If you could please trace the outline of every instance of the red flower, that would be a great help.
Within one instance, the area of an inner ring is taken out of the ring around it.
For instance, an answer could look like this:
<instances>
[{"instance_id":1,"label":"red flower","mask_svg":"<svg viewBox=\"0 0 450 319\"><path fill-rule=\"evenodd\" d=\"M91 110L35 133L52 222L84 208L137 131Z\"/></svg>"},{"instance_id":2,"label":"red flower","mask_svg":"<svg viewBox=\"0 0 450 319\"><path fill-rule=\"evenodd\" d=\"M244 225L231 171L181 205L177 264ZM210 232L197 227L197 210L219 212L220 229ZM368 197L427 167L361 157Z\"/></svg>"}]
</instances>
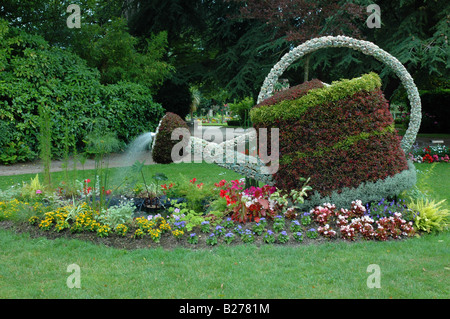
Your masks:
<instances>
[{"instance_id":1,"label":"red flower","mask_svg":"<svg viewBox=\"0 0 450 319\"><path fill-rule=\"evenodd\" d=\"M203 185L203 183L201 183L196 186L200 189L201 189Z\"/></svg>"},{"instance_id":2,"label":"red flower","mask_svg":"<svg viewBox=\"0 0 450 319\"><path fill-rule=\"evenodd\" d=\"M189 181L194 184L197 180L196 178L193 178L193 179Z\"/></svg>"},{"instance_id":3,"label":"red flower","mask_svg":"<svg viewBox=\"0 0 450 319\"><path fill-rule=\"evenodd\" d=\"M215 183L215 186L218 187L222 187L228 182L226 180L222 180L218 183Z\"/></svg>"},{"instance_id":4,"label":"red flower","mask_svg":"<svg viewBox=\"0 0 450 319\"><path fill-rule=\"evenodd\" d=\"M227 191L222 189L221 191L220 189L220 197L223 198L226 196L227 192Z\"/></svg>"},{"instance_id":5,"label":"red flower","mask_svg":"<svg viewBox=\"0 0 450 319\"><path fill-rule=\"evenodd\" d=\"M111 190L107 190L106 193L106 195L109 195L113 192Z\"/></svg>"},{"instance_id":6,"label":"red flower","mask_svg":"<svg viewBox=\"0 0 450 319\"><path fill-rule=\"evenodd\" d=\"M230 197L231 196L226 195L225 197L227 202L227 206L237 203L235 202L237 201L233 201Z\"/></svg>"},{"instance_id":7,"label":"red flower","mask_svg":"<svg viewBox=\"0 0 450 319\"><path fill-rule=\"evenodd\" d=\"M430 154L426 154L423 158L423 161L429 163L433 163L433 161L434 161L432 156Z\"/></svg>"},{"instance_id":8,"label":"red flower","mask_svg":"<svg viewBox=\"0 0 450 319\"><path fill-rule=\"evenodd\" d=\"M92 182L91 181L90 179L87 179L83 182L88 183Z\"/></svg>"}]
</instances>

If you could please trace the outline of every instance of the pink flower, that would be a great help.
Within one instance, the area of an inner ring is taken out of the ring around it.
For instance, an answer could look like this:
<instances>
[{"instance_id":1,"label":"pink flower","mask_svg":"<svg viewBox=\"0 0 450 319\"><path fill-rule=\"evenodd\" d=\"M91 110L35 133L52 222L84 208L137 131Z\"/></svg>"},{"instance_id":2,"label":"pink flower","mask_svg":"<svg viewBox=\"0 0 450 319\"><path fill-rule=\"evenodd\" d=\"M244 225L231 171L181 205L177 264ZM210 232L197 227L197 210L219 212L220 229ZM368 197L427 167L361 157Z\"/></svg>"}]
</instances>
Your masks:
<instances>
[{"instance_id":1,"label":"pink flower","mask_svg":"<svg viewBox=\"0 0 450 319\"><path fill-rule=\"evenodd\" d=\"M42 194L42 191L40 190L36 190L36 194Z\"/></svg>"}]
</instances>

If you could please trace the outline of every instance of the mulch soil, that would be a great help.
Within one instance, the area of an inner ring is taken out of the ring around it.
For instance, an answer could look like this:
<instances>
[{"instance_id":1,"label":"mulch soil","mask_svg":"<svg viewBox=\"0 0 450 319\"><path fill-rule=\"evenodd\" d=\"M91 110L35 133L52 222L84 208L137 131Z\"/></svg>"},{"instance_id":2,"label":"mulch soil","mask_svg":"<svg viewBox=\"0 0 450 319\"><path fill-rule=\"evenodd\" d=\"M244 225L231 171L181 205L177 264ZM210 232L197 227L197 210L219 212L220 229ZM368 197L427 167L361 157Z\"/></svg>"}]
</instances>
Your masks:
<instances>
[{"instance_id":1,"label":"mulch soil","mask_svg":"<svg viewBox=\"0 0 450 319\"><path fill-rule=\"evenodd\" d=\"M170 232L162 234L161 238L159 243L155 243L148 234L141 239L132 238L135 229L130 228L128 234L124 237L112 233L107 237L101 238L94 232L73 233L68 229L58 232L52 230L46 231L40 229L26 222L0 221L0 229L6 229L18 233L26 233L32 238L45 238L52 240L61 238L66 239L74 239L114 248L128 250L161 248L168 250L173 250L179 248L184 248L193 250L202 249L209 250L219 246L227 246L246 245L237 235L232 243L228 244L223 241L223 235L218 238L218 244L213 246L206 243L206 239L210 233L202 233L199 228L192 231L199 235L199 239L197 244L190 244L187 240L189 233L185 233L181 239L175 238ZM299 247L307 245L317 245L327 243L331 243L344 242L349 244L366 240L359 236L352 242L343 238L339 237L339 232L335 226L334 228L337 232L337 236L333 239L329 239L319 235L317 239L311 239L306 236L306 228L304 228L303 235L303 241L299 242L294 239L288 225L291 224L287 220L285 230L289 237L289 241L285 243L278 243L268 244L264 242L263 237L265 232L261 235L255 235L255 241L249 244L259 247L263 245ZM247 223L242 227L251 229L253 223ZM307 229L314 228L318 225L311 224ZM271 229L271 222L269 222L266 229ZM397 241L406 239L401 239L394 239ZM229 229L227 232L233 230Z\"/></svg>"}]
</instances>

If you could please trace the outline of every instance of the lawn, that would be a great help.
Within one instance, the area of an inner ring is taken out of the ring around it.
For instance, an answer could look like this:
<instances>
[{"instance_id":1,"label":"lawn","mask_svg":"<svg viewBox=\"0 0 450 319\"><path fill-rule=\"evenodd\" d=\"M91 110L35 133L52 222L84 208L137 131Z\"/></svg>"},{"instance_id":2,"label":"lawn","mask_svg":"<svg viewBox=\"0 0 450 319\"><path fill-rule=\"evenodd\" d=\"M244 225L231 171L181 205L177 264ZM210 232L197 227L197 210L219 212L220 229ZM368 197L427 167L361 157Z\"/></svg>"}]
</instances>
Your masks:
<instances>
[{"instance_id":1,"label":"lawn","mask_svg":"<svg viewBox=\"0 0 450 319\"><path fill-rule=\"evenodd\" d=\"M446 200L445 204L448 209L450 209L450 165L446 163L438 163L434 164L422 163L416 163L415 166L418 172L418 187L423 190L427 191L430 196L431 197L437 200Z\"/></svg>"},{"instance_id":2,"label":"lawn","mask_svg":"<svg viewBox=\"0 0 450 319\"><path fill-rule=\"evenodd\" d=\"M450 262L449 233L427 236L404 241L348 243L313 245L299 247L261 246L245 245L233 247L220 246L210 250L192 250L178 249L171 251L159 249L143 249L131 251L114 249L74 240L31 238L25 234L18 235L6 230L0 230L0 241L3 247L0 254L0 298L202 298L252 299L303 298L448 298ZM68 277L67 266L77 264L80 268L81 289L69 289L66 283ZM380 288L369 288L366 283L370 275L367 271L368 266L373 264L380 265Z\"/></svg>"},{"instance_id":3,"label":"lawn","mask_svg":"<svg viewBox=\"0 0 450 319\"><path fill-rule=\"evenodd\" d=\"M450 232L399 241L313 244L297 246L268 245L258 246L249 244L229 247L220 245L209 249L182 249L166 250L158 248L127 250L111 248L77 240L59 239L31 238L29 234L17 234L7 229L0 229L0 298L175 298L226 299L319 298L449 298ZM156 172L165 173L170 180L176 180L180 173L189 178L195 178L206 183L212 183L222 179L240 178L239 175L212 165L173 164L165 166L159 165L145 167L145 176L149 178ZM418 185L436 198L448 198L450 183L449 165L443 163L433 166L426 164L415 164L420 172ZM72 272L67 272L67 267L73 264L80 266L81 289L70 289L66 283ZM371 272L367 272L369 265L378 265L380 270L379 282L382 288L369 288L367 284ZM0 188L23 181L28 181L33 175L0 177ZM93 171L78 171L78 178L92 178ZM63 180L63 172L52 174L53 181Z\"/></svg>"},{"instance_id":4,"label":"lawn","mask_svg":"<svg viewBox=\"0 0 450 319\"><path fill-rule=\"evenodd\" d=\"M180 179L180 175L189 180L195 178L200 182L207 184L212 184L223 179L230 180L244 177L232 171L224 169L216 165L210 164L204 162L195 164L185 163L161 165L150 165L144 166L143 171L147 182L155 182L152 177L159 172L166 175L168 180L163 183L175 182ZM24 174L26 175L6 176L0 176L0 189L6 189L12 185L24 182L28 182L37 175L35 174ZM109 168L109 182L110 187L118 186L123 179L123 172L126 171L122 168ZM96 170L78 170L75 177L79 180L83 180L88 178L94 180ZM57 185L65 179L64 172L52 172L52 184ZM43 179L42 174L38 174L42 182ZM69 171L69 178L71 178L72 171Z\"/></svg>"}]
</instances>

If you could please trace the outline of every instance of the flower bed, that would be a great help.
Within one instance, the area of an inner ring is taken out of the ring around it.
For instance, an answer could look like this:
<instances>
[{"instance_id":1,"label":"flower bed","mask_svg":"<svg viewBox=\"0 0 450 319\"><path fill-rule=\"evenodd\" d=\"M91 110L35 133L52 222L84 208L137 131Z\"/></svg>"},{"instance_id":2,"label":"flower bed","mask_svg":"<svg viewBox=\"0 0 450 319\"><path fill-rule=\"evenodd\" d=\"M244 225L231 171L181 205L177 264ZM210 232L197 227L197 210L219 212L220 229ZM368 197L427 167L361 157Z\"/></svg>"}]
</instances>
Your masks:
<instances>
[{"instance_id":1,"label":"flower bed","mask_svg":"<svg viewBox=\"0 0 450 319\"><path fill-rule=\"evenodd\" d=\"M385 200L364 205L359 199L352 202L350 209L339 208L329 202L307 211L301 211L298 207L309 189L305 182L302 192L283 193L271 186L244 188L243 181L236 180L230 181L222 180L214 185L212 189L215 196L203 207L207 207L205 211L193 210L187 201L176 202L165 208L163 214L148 215L135 211L134 207L125 204L111 209L97 211L87 200L77 204L68 202L63 205L47 205L41 202L21 201L16 199L0 202L0 224L30 233L34 236L45 236L50 238L63 237L83 239L123 248L161 247L170 248L178 246L196 248L202 248L220 245L231 245L252 243L258 245L274 244L281 245L293 245L326 242L340 240L352 242L358 240L374 240L381 241L408 238L419 232L415 223L418 212L408 209L405 203ZM191 191L197 190L201 192L204 186L194 178L187 184L192 186ZM166 192L175 188L174 184L160 186ZM17 219L19 215L28 216L27 221Z\"/></svg>"},{"instance_id":2,"label":"flower bed","mask_svg":"<svg viewBox=\"0 0 450 319\"><path fill-rule=\"evenodd\" d=\"M450 159L450 150L446 145L429 146L422 148L419 147L418 144L414 144L408 156L410 160L416 163L425 163L444 162L448 163Z\"/></svg>"}]
</instances>

